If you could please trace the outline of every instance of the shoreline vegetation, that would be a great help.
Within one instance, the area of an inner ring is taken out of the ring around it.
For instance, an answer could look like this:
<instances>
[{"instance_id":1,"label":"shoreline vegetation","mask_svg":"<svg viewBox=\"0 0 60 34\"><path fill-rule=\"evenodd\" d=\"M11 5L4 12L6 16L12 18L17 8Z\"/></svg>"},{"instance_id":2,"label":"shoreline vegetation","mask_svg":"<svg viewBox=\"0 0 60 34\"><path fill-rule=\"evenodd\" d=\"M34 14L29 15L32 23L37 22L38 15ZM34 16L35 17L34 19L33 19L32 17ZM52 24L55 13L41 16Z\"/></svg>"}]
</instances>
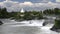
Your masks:
<instances>
[{"instance_id":1,"label":"shoreline vegetation","mask_svg":"<svg viewBox=\"0 0 60 34\"><path fill-rule=\"evenodd\" d=\"M51 9L47 9L42 11L26 11L23 13L16 11L17 12L11 11L13 12L8 12L6 8L0 8L0 19L12 18L11 19L11 20L14 19L21 21L26 20L33 20L37 19L37 20L41 19L45 19L47 18L42 16L46 15L60 15L60 9L58 8ZM52 31L54 28L60 29L60 22L59 24L60 20L55 20L55 24L54 25L51 29ZM57 16L57 18L58 18L58 17ZM57 29L55 29L55 30L56 30Z\"/></svg>"},{"instance_id":2,"label":"shoreline vegetation","mask_svg":"<svg viewBox=\"0 0 60 34\"><path fill-rule=\"evenodd\" d=\"M58 32L60 32L60 19L56 19L55 22L54 26L50 29L50 30Z\"/></svg>"}]
</instances>

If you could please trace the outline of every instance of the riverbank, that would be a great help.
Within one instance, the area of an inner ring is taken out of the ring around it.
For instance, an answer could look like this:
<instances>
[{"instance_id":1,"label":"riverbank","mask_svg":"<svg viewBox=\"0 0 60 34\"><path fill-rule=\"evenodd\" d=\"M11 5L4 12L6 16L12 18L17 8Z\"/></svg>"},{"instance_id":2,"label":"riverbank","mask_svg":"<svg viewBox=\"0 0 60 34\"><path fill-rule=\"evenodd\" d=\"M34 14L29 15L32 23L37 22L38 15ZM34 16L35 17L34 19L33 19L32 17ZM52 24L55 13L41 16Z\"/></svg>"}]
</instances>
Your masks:
<instances>
[{"instance_id":1,"label":"riverbank","mask_svg":"<svg viewBox=\"0 0 60 34\"><path fill-rule=\"evenodd\" d=\"M58 32L60 32L60 29L55 27L54 25L50 30Z\"/></svg>"},{"instance_id":2,"label":"riverbank","mask_svg":"<svg viewBox=\"0 0 60 34\"><path fill-rule=\"evenodd\" d=\"M55 22L54 26L50 29L53 31L60 32L60 19L56 19Z\"/></svg>"}]
</instances>

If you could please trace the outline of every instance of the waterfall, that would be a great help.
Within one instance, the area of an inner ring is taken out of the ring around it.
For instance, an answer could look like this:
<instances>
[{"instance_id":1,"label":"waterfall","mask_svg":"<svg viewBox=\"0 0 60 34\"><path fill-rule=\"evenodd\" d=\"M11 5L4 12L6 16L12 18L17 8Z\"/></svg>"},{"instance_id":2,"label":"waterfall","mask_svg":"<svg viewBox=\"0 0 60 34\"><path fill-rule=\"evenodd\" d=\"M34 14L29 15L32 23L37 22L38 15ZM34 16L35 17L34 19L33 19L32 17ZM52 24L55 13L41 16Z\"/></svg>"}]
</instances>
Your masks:
<instances>
[{"instance_id":1,"label":"waterfall","mask_svg":"<svg viewBox=\"0 0 60 34\"><path fill-rule=\"evenodd\" d=\"M44 26L41 24L43 24L45 20L43 19L41 20L30 20L29 23L26 23L27 26Z\"/></svg>"},{"instance_id":2,"label":"waterfall","mask_svg":"<svg viewBox=\"0 0 60 34\"><path fill-rule=\"evenodd\" d=\"M2 20L4 23L9 23L8 25L7 24L3 25L0 28L1 33L3 33L3 34L11 34L12 33L12 34L58 34L57 32L52 31L50 29L53 26L53 24L48 24L46 26L41 25L46 21L43 19L42 20L29 20L29 21L22 21L22 22L17 22L17 23L15 23L16 21L12 21L8 19L2 19ZM13 32L16 32L16 33ZM11 24L10 23L11 23ZM12 24L13 23L13 24ZM59 34L60 34L60 33Z\"/></svg>"}]
</instances>

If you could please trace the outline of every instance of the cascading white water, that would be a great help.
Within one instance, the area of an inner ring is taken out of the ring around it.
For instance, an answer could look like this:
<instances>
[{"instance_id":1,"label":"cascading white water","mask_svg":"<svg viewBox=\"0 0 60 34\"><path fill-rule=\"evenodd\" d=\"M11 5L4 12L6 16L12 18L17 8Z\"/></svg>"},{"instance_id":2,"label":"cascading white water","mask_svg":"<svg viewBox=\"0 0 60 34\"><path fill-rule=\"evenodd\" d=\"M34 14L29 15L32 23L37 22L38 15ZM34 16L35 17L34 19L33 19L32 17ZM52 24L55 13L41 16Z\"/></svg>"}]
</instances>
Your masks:
<instances>
[{"instance_id":1,"label":"cascading white water","mask_svg":"<svg viewBox=\"0 0 60 34\"><path fill-rule=\"evenodd\" d=\"M51 27L53 26L53 24L48 24L46 26L42 26L42 24L43 24L44 20L31 20L32 23L31 24L29 23L30 21L22 21L22 22L18 22L16 23L16 21L13 20L13 21L10 20L8 19L8 20L6 19L6 20L4 20L3 22L5 21L7 23L9 22L10 25L7 25L5 24L5 25L3 25L0 27L0 31L1 33L0 34L59 34L56 32L50 30ZM12 23L14 23L13 25ZM11 23L11 22L13 22ZM7 21L6 21L7 20ZM10 23L11 23L11 24ZM23 24L22 24L23 23ZM12 24L12 25L11 24ZM22 25L21 24L22 24ZM35 26L36 25L36 26Z\"/></svg>"},{"instance_id":2,"label":"cascading white water","mask_svg":"<svg viewBox=\"0 0 60 34\"><path fill-rule=\"evenodd\" d=\"M43 24L45 20L43 19L41 20L33 20L31 21L32 23L28 25L35 26L44 26L41 24Z\"/></svg>"}]
</instances>

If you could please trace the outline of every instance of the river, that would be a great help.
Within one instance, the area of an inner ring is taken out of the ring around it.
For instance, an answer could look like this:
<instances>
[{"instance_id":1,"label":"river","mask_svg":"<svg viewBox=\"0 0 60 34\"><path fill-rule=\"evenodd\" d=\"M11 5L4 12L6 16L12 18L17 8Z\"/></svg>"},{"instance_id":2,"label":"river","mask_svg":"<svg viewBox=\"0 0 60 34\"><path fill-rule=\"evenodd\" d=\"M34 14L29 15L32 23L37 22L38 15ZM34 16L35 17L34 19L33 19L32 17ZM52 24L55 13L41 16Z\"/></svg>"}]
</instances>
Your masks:
<instances>
[{"instance_id":1,"label":"river","mask_svg":"<svg viewBox=\"0 0 60 34\"><path fill-rule=\"evenodd\" d=\"M0 26L0 34L60 34L60 33L53 31L50 30L50 28L54 25L52 24L47 24L46 26L42 26L42 25L44 21L45 20L33 20L27 21L17 22L13 20L5 19L0 19L2 21L3 21L4 24ZM30 21L32 21L32 24L29 24Z\"/></svg>"}]
</instances>

